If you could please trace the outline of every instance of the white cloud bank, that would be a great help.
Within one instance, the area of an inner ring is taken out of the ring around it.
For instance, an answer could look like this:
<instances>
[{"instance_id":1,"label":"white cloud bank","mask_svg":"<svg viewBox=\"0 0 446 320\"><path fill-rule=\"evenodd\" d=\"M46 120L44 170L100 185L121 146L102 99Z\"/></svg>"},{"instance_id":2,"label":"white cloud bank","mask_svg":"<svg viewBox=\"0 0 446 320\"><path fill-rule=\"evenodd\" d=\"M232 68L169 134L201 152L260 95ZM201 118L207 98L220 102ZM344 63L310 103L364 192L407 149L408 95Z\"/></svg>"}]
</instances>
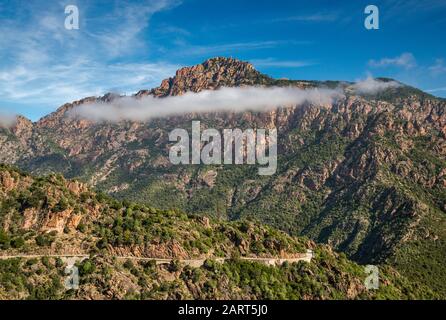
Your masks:
<instances>
[{"instance_id":1,"label":"white cloud bank","mask_svg":"<svg viewBox=\"0 0 446 320\"><path fill-rule=\"evenodd\" d=\"M252 87L238 87L234 88L222 88L218 90L208 90L197 93L189 92L181 96L159 98L148 96L139 99L132 97L122 97L107 103L84 104L72 110L70 115L79 118L84 118L94 121L116 122L124 120L139 121L145 121L155 118L165 117L190 113L219 112L266 111L282 106L293 106L308 103L320 105L330 103L343 96L343 92L339 90L314 88L305 90L291 87L272 87L268 88Z\"/></svg>"},{"instance_id":2,"label":"white cloud bank","mask_svg":"<svg viewBox=\"0 0 446 320\"><path fill-rule=\"evenodd\" d=\"M383 81L375 79L371 77L368 77L367 79L359 81L352 85L352 89L357 93L360 94L364 94L373 95L391 88L397 88L402 86L403 85L393 80L391 81Z\"/></svg>"},{"instance_id":3,"label":"white cloud bank","mask_svg":"<svg viewBox=\"0 0 446 320\"><path fill-rule=\"evenodd\" d=\"M97 122L117 122L125 120L136 121L145 121L155 118L160 118L192 113L221 112L233 112L256 111L262 112L274 109L281 106L298 106L308 103L316 105L325 105L333 103L345 96L344 90L340 88L334 89L321 88L303 89L295 87L226 87L216 90L206 90L198 93L188 92L183 95L160 98L152 96L146 96L141 98L131 97L120 97L109 102L89 103L78 106L70 111L70 116L79 119L86 119ZM382 81L370 77L364 80L359 81L349 87L355 94L375 94L388 89L401 87L402 85L395 81Z\"/></svg>"}]
</instances>

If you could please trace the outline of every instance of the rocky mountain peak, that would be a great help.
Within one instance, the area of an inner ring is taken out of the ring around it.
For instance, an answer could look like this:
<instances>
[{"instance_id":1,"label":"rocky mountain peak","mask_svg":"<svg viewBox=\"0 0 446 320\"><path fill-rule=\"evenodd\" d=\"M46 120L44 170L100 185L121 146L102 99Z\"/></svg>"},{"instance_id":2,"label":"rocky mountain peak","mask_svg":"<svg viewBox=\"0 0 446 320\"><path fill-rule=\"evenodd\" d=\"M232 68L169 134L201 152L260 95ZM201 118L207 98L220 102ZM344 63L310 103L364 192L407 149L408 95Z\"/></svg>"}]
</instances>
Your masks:
<instances>
[{"instance_id":1,"label":"rocky mountain peak","mask_svg":"<svg viewBox=\"0 0 446 320\"><path fill-rule=\"evenodd\" d=\"M11 129L12 132L18 136L23 136L24 133L27 137L31 135L31 130L32 132L33 125L32 121L20 115L16 117L16 120L14 124Z\"/></svg>"},{"instance_id":2,"label":"rocky mountain peak","mask_svg":"<svg viewBox=\"0 0 446 320\"><path fill-rule=\"evenodd\" d=\"M174 77L163 80L160 86L151 90L140 91L136 96L142 96L152 94L159 97L173 95L181 95L188 91L197 92L204 90L210 90L225 86L259 85L268 83L271 79L267 76L262 74L256 70L252 64L232 58L217 57L209 59L202 63L194 66L181 68L176 73Z\"/></svg>"},{"instance_id":3,"label":"rocky mountain peak","mask_svg":"<svg viewBox=\"0 0 446 320\"><path fill-rule=\"evenodd\" d=\"M215 71L227 69L236 68L242 70L246 70L255 71L257 72L254 67L251 63L232 58L222 57L216 57L208 59L201 64L204 68L205 71ZM186 68L188 67L184 68L182 69L188 69Z\"/></svg>"}]
</instances>

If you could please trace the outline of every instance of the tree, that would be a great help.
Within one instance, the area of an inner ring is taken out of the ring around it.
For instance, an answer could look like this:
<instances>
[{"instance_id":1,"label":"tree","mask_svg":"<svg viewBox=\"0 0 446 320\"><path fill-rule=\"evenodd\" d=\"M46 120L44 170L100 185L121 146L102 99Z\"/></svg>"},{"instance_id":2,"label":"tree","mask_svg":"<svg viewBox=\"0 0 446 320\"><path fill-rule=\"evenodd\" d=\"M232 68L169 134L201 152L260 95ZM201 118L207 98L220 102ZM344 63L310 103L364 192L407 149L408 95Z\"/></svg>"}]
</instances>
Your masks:
<instances>
[{"instance_id":1,"label":"tree","mask_svg":"<svg viewBox=\"0 0 446 320\"><path fill-rule=\"evenodd\" d=\"M25 244L25 242L23 238L21 237L18 237L14 238L11 242L11 246L14 248L20 248L24 246Z\"/></svg>"},{"instance_id":2,"label":"tree","mask_svg":"<svg viewBox=\"0 0 446 320\"><path fill-rule=\"evenodd\" d=\"M67 210L69 206L69 202L68 201L65 197L61 197L61 198L57 204L53 207L54 212L61 212Z\"/></svg>"},{"instance_id":3,"label":"tree","mask_svg":"<svg viewBox=\"0 0 446 320\"><path fill-rule=\"evenodd\" d=\"M79 269L80 275L83 276L90 274L94 272L95 268L94 264L89 260L85 260L80 266Z\"/></svg>"},{"instance_id":4,"label":"tree","mask_svg":"<svg viewBox=\"0 0 446 320\"><path fill-rule=\"evenodd\" d=\"M0 248L3 249L8 249L10 246L10 238L6 233L4 230L0 230Z\"/></svg>"}]
</instances>

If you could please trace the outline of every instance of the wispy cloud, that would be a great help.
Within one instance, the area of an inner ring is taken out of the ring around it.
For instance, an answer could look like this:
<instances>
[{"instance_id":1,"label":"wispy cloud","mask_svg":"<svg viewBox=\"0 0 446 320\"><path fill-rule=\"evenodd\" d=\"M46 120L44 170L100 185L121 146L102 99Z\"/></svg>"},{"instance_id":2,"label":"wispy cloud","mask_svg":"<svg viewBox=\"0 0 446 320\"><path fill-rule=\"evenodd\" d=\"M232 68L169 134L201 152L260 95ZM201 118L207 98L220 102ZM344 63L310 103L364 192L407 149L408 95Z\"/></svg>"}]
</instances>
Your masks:
<instances>
[{"instance_id":1,"label":"wispy cloud","mask_svg":"<svg viewBox=\"0 0 446 320\"><path fill-rule=\"evenodd\" d=\"M177 43L178 47L175 49L178 54L185 55L193 55L206 56L213 55L221 53L229 54L232 52L237 53L235 52L254 50L273 48L286 45L297 45L308 44L308 41L280 40L268 40L266 41L254 41L244 42L228 43L209 45L202 46L198 45L193 45L186 43Z\"/></svg>"},{"instance_id":2,"label":"wispy cloud","mask_svg":"<svg viewBox=\"0 0 446 320\"><path fill-rule=\"evenodd\" d=\"M309 103L320 105L331 103L336 99L343 96L342 90L322 89L309 89L305 90L291 87L272 87L268 88L252 87L222 88L218 90L210 90L197 93L189 92L181 96L158 98L149 96L139 99L132 97L125 97L116 99L109 103L96 103L79 106L71 111L71 117L85 118L95 121L102 121L115 122L124 120L145 121L154 118L165 117L189 113L218 112L266 111L281 106L294 106Z\"/></svg>"},{"instance_id":3,"label":"wispy cloud","mask_svg":"<svg viewBox=\"0 0 446 320\"><path fill-rule=\"evenodd\" d=\"M416 66L416 60L412 53L404 53L399 56L391 58L383 58L379 60L371 60L369 61L369 65L373 67L384 67L393 66L400 67L408 69L412 68Z\"/></svg>"},{"instance_id":4,"label":"wispy cloud","mask_svg":"<svg viewBox=\"0 0 446 320\"><path fill-rule=\"evenodd\" d=\"M427 92L433 93L438 92L446 92L446 87L442 87L438 88L424 90Z\"/></svg>"},{"instance_id":5,"label":"wispy cloud","mask_svg":"<svg viewBox=\"0 0 446 320\"><path fill-rule=\"evenodd\" d=\"M167 35L172 36L170 35L183 36L187 37L191 35L191 32L183 28L172 25L163 25L158 28L157 29L157 34Z\"/></svg>"},{"instance_id":6,"label":"wispy cloud","mask_svg":"<svg viewBox=\"0 0 446 320\"><path fill-rule=\"evenodd\" d=\"M383 12L392 17L395 16L399 16L403 18L410 14L417 14L439 10L446 8L446 2L442 0L427 0L423 1L415 0L388 0L382 4L387 8ZM401 15L401 11L405 13L404 15Z\"/></svg>"},{"instance_id":7,"label":"wispy cloud","mask_svg":"<svg viewBox=\"0 0 446 320\"><path fill-rule=\"evenodd\" d=\"M318 13L303 15L296 15L279 18L268 20L271 22L325 22L331 22L336 21L339 17L338 13L332 12L330 13Z\"/></svg>"},{"instance_id":8,"label":"wispy cloud","mask_svg":"<svg viewBox=\"0 0 446 320\"><path fill-rule=\"evenodd\" d=\"M443 59L437 59L434 65L433 65L428 68L432 74L433 75L438 75L446 73L446 66Z\"/></svg>"},{"instance_id":9,"label":"wispy cloud","mask_svg":"<svg viewBox=\"0 0 446 320\"><path fill-rule=\"evenodd\" d=\"M108 65L93 61L80 59L66 66L61 64L53 65L42 65L20 66L0 72L0 96L10 101L18 101L25 103L51 104L56 106L66 102L79 99L86 96L101 95L110 91L122 93L130 93L137 89L154 87L162 79L174 73L178 66L165 63L144 64L140 63L119 63Z\"/></svg>"},{"instance_id":10,"label":"wispy cloud","mask_svg":"<svg viewBox=\"0 0 446 320\"><path fill-rule=\"evenodd\" d=\"M254 66L259 67L292 68L297 68L315 65L316 63L310 61L288 60L279 60L272 58L267 58L265 59L254 59L250 61Z\"/></svg>"},{"instance_id":11,"label":"wispy cloud","mask_svg":"<svg viewBox=\"0 0 446 320\"><path fill-rule=\"evenodd\" d=\"M100 95L110 90L127 92L154 86L162 79L172 74L179 66L161 62L134 63L132 59L134 54L147 54L149 48L143 37L143 32L149 23L151 16L157 12L171 8L180 2L173 0L166 0L156 1L147 0L136 2L122 1L110 5L110 10L103 12L94 10L94 16L88 11L92 3L85 1L76 1L81 12L80 30L65 30L64 25L64 3L57 3L49 7L37 1L17 7L14 18L2 17L0 28L0 100L4 102L12 102L59 105L68 101L92 95Z\"/></svg>"},{"instance_id":12,"label":"wispy cloud","mask_svg":"<svg viewBox=\"0 0 446 320\"><path fill-rule=\"evenodd\" d=\"M140 2L128 2L130 1L117 2L112 11L105 16L89 19L90 24L84 33L90 41L95 41L97 46L101 48L104 55L110 58L114 58L130 54L136 51L147 50L147 45L143 38L143 32L149 25L150 18L155 13L169 9L177 5L182 2L176 0L148 0Z\"/></svg>"}]
</instances>

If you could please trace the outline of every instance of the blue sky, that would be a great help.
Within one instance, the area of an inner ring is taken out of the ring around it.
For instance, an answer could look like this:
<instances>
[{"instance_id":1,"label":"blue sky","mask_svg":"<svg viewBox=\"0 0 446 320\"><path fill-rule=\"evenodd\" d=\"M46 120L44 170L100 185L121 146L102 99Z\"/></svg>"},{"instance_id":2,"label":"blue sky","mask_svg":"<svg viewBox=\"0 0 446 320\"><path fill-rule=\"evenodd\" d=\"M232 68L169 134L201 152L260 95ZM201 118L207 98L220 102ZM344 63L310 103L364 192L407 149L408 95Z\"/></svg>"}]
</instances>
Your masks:
<instances>
[{"instance_id":1,"label":"blue sky","mask_svg":"<svg viewBox=\"0 0 446 320\"><path fill-rule=\"evenodd\" d=\"M93 95L101 95L110 91L130 94L139 90L157 86L163 78L173 75L176 69L182 66L197 64L213 56L230 56L252 62L258 70L278 78L357 81L371 75L375 77L390 77L446 98L446 1L442 0L368 0L312 1L284 0L265 1L259 0L153 0L128 1L92 0L47 1L35 0L0 0L0 113L21 113L35 121L65 103ZM366 30L364 26L364 8L369 4L377 5L380 11L380 30ZM80 30L66 30L64 7L72 3L80 10Z\"/></svg>"}]
</instances>

